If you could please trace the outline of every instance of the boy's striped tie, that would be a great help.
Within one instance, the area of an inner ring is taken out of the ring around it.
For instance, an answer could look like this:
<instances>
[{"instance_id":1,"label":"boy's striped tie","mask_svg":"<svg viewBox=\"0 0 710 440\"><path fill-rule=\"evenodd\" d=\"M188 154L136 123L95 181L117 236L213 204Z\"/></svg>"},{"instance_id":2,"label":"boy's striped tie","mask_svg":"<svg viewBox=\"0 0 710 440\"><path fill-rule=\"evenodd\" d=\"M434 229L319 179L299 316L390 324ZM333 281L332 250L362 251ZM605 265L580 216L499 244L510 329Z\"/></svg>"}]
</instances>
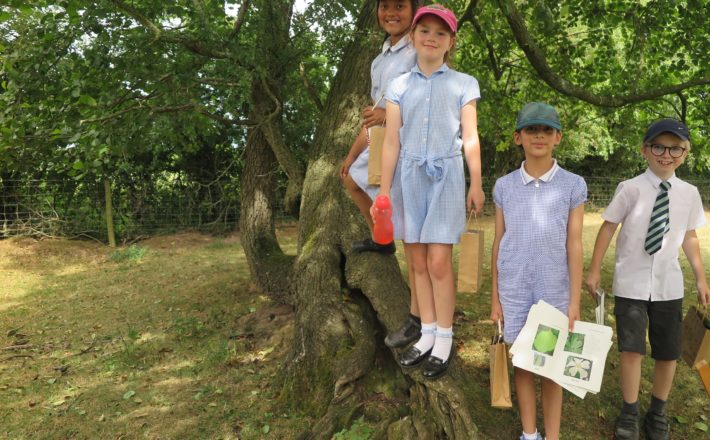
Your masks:
<instances>
[{"instance_id":1,"label":"boy's striped tie","mask_svg":"<svg viewBox=\"0 0 710 440\"><path fill-rule=\"evenodd\" d=\"M651 216L648 230L645 242L645 250L649 255L653 255L661 248L664 235L669 231L669 203L668 190L671 186L670 182L662 181L660 184L660 190L657 196Z\"/></svg>"}]
</instances>

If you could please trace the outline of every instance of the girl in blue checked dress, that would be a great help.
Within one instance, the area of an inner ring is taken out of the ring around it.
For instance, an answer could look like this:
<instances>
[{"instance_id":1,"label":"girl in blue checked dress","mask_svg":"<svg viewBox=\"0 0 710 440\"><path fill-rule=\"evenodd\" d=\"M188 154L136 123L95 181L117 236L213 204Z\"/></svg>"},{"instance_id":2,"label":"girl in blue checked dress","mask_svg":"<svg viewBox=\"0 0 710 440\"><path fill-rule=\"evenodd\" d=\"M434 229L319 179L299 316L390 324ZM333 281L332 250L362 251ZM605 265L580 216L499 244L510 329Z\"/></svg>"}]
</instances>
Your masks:
<instances>
[{"instance_id":1,"label":"girl in blue checked dress","mask_svg":"<svg viewBox=\"0 0 710 440\"><path fill-rule=\"evenodd\" d=\"M405 367L412 367L423 362L423 377L435 379L446 372L453 352L452 326L455 302L455 286L452 262L452 248L465 229L466 208L473 204L480 213L484 202L481 180L480 150L477 130L476 103L480 95L477 81L471 76L450 69L446 62L455 43L457 23L454 13L439 4L420 8L414 18L411 35L417 55L417 65L409 72L392 81L385 96L387 100L386 113L387 120L382 162L381 195L390 196L390 188L401 185L401 203L394 203L394 211L401 210L404 223L403 240L411 258L422 325L421 338L402 355L398 362ZM462 156L462 146L471 177L471 182L467 197Z\"/></svg>"},{"instance_id":2,"label":"girl in blue checked dress","mask_svg":"<svg viewBox=\"0 0 710 440\"><path fill-rule=\"evenodd\" d=\"M504 321L504 342L512 344L524 325L531 306L542 299L568 315L570 331L575 320L579 320L579 306L582 277L582 228L586 195L586 184L582 178L559 167L552 155L554 149L562 140L561 125L555 108L543 103L529 103L521 110L517 117L514 141L524 149L525 160L519 169L497 180L493 194L496 210L495 235L492 253L492 290L491 319ZM515 367L516 391L523 431L520 440L542 440L536 428L536 396L534 374ZM562 388L551 380L541 377L542 401L546 439L557 440L559 435L562 405Z\"/></svg>"}]
</instances>

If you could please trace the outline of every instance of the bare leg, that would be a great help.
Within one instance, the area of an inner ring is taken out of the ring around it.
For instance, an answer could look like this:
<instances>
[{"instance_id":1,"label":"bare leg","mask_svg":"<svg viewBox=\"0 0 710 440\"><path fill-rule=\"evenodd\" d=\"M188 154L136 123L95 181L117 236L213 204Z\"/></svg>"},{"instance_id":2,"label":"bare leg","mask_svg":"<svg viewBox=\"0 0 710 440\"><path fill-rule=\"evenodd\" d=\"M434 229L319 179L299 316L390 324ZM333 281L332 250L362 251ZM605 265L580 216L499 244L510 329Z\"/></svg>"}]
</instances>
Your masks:
<instances>
[{"instance_id":1,"label":"bare leg","mask_svg":"<svg viewBox=\"0 0 710 440\"><path fill-rule=\"evenodd\" d=\"M534 374L528 371L517 368L514 368L515 387L523 431L530 434L536 432L536 400Z\"/></svg>"},{"instance_id":2,"label":"bare leg","mask_svg":"<svg viewBox=\"0 0 710 440\"><path fill-rule=\"evenodd\" d=\"M667 400L671 389L675 373L677 362L675 361L659 361L655 361L653 384L652 393L656 398L665 401Z\"/></svg>"},{"instance_id":3,"label":"bare leg","mask_svg":"<svg viewBox=\"0 0 710 440\"><path fill-rule=\"evenodd\" d=\"M428 275L431 280L438 326L447 328L452 326L456 299L455 294L455 286L453 269L452 264L452 245L448 244L428 244L427 261Z\"/></svg>"},{"instance_id":4,"label":"bare leg","mask_svg":"<svg viewBox=\"0 0 710 440\"><path fill-rule=\"evenodd\" d=\"M419 243L406 244L405 248L409 248L411 257L414 274L414 283L417 301L422 323L428 323L437 322L437 318L431 280L427 268L427 245Z\"/></svg>"},{"instance_id":5,"label":"bare leg","mask_svg":"<svg viewBox=\"0 0 710 440\"><path fill-rule=\"evenodd\" d=\"M542 402L546 440L557 440L559 439L563 394L561 386L547 378L541 377Z\"/></svg>"},{"instance_id":6,"label":"bare leg","mask_svg":"<svg viewBox=\"0 0 710 440\"><path fill-rule=\"evenodd\" d=\"M620 357L620 381L622 396L625 402L632 403L637 402L639 391L641 375L641 366L643 357L640 353L630 352L621 352Z\"/></svg>"},{"instance_id":7,"label":"bare leg","mask_svg":"<svg viewBox=\"0 0 710 440\"><path fill-rule=\"evenodd\" d=\"M414 266L411 255L411 251L408 245L405 244L404 247L405 258L407 263L408 275L408 279L410 291L410 313L414 316L419 317L420 313L418 303L416 292L416 287Z\"/></svg>"},{"instance_id":8,"label":"bare leg","mask_svg":"<svg viewBox=\"0 0 710 440\"><path fill-rule=\"evenodd\" d=\"M374 226L373 220L370 214L370 208L372 204L372 201L366 192L361 189L353 180L349 173L343 180L344 185L350 196L360 211L364 218L372 234Z\"/></svg>"}]
</instances>

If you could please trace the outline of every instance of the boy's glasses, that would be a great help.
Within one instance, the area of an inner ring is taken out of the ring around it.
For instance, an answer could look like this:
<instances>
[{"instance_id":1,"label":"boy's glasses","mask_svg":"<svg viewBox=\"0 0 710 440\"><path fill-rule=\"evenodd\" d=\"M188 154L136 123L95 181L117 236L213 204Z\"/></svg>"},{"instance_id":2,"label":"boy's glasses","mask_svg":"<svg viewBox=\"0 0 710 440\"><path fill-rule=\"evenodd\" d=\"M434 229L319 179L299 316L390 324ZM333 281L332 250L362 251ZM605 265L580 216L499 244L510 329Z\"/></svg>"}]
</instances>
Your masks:
<instances>
[{"instance_id":1,"label":"boy's glasses","mask_svg":"<svg viewBox=\"0 0 710 440\"><path fill-rule=\"evenodd\" d=\"M678 146L667 146L660 144L645 144L651 151L654 156L663 156L667 150L671 158L679 158L685 153L686 149L682 147Z\"/></svg>"}]
</instances>

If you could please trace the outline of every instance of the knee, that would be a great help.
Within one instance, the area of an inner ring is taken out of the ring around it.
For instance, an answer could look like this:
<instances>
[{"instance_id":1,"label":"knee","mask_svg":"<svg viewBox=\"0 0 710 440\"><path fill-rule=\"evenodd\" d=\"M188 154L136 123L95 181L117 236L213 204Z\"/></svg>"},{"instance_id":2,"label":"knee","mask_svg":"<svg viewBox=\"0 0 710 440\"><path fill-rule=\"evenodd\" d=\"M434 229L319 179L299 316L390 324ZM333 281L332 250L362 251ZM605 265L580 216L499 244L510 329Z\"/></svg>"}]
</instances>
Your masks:
<instances>
[{"instance_id":1,"label":"knee","mask_svg":"<svg viewBox=\"0 0 710 440\"><path fill-rule=\"evenodd\" d=\"M413 258L411 262L411 266L407 269L415 275L424 275L428 273L427 263L425 259L421 258Z\"/></svg>"},{"instance_id":2,"label":"knee","mask_svg":"<svg viewBox=\"0 0 710 440\"><path fill-rule=\"evenodd\" d=\"M442 258L432 257L427 260L427 268L429 273L432 278L439 280L453 275L453 270L452 265L450 260L446 258Z\"/></svg>"}]
</instances>

